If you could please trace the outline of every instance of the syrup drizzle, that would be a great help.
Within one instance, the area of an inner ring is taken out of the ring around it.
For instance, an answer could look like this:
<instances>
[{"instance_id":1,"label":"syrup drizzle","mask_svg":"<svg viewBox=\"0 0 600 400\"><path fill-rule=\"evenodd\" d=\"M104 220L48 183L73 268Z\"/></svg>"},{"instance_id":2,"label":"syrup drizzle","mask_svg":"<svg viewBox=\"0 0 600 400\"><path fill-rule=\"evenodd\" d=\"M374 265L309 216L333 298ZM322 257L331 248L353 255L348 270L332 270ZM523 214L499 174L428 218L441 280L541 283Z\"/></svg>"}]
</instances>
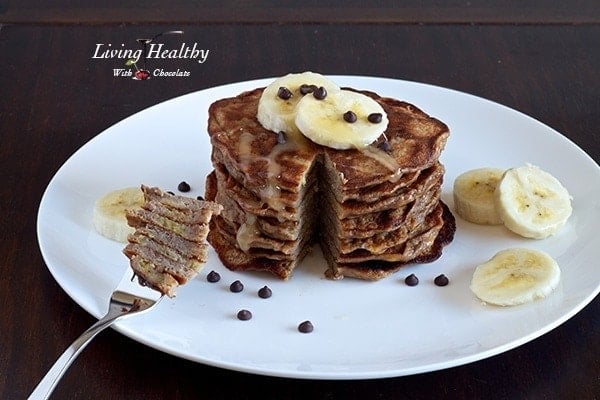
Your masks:
<instances>
[{"instance_id":1,"label":"syrup drizzle","mask_svg":"<svg viewBox=\"0 0 600 400\"><path fill-rule=\"evenodd\" d=\"M246 252L250 249L252 240L260 235L260 233L256 225L256 216L247 213L245 217L245 222L241 224L241 225L236 234L236 240L240 249L245 252Z\"/></svg>"},{"instance_id":2,"label":"syrup drizzle","mask_svg":"<svg viewBox=\"0 0 600 400\"><path fill-rule=\"evenodd\" d=\"M358 149L362 154L373 159L381 164L388 169L393 173L388 180L393 183L397 182L401 178L402 174L400 167L396 159L386 152L378 148L371 146L366 146L366 147Z\"/></svg>"},{"instance_id":3,"label":"syrup drizzle","mask_svg":"<svg viewBox=\"0 0 600 400\"><path fill-rule=\"evenodd\" d=\"M299 134L286 134L286 138L285 142L276 144L268 155L264 157L257 157L252 154L252 144L255 139L253 135L247 132L242 132L239 139L238 148L238 152L242 167L248 167L250 163L261 160L266 162L267 168L266 184L258 190L261 200L271 208L277 211L282 211L285 207L281 194L281 188L277 182L281 177L282 167L277 158L282 154L288 152L295 152L306 146L306 140Z\"/></svg>"},{"instance_id":4,"label":"syrup drizzle","mask_svg":"<svg viewBox=\"0 0 600 400\"><path fill-rule=\"evenodd\" d=\"M295 152L307 146L307 140L299 133L285 134L285 142L278 141L267 156L256 157L252 153L252 145L255 138L250 132L242 132L239 138L238 151L242 168L247 171L251 163L262 160L266 162L267 168L266 184L257 191L263 202L273 210L280 211L285 209L285 205L282 200L281 189L277 181L281 178L282 167L278 160L279 155L288 152ZM358 149L362 154L375 160L394 173L387 179L391 182L397 182L402 175L398 162L388 153L371 145ZM247 213L244 220L236 234L236 239L241 250L246 252L250 249L252 240L261 235L256 223L256 216Z\"/></svg>"},{"instance_id":5,"label":"syrup drizzle","mask_svg":"<svg viewBox=\"0 0 600 400\"><path fill-rule=\"evenodd\" d=\"M257 161L265 161L267 166L267 175L265 185L258 190L261 201L273 210L280 211L285 210L285 205L282 199L281 188L277 182L281 178L282 166L278 161L278 157L285 152L295 152L307 145L304 138L298 134L287 134L285 142L281 143L280 141L275 145L267 156L261 157L257 157L252 154L252 147L255 137L250 133L243 131L239 138L238 149L241 164L243 169L247 170L251 163ZM254 238L260 235L260 232L256 225L256 217L251 214L246 214L246 220L240 227L236 235L236 239L241 250L246 251L250 248L250 244Z\"/></svg>"},{"instance_id":6,"label":"syrup drizzle","mask_svg":"<svg viewBox=\"0 0 600 400\"><path fill-rule=\"evenodd\" d=\"M242 168L247 167L251 163L252 159L252 152L251 148L254 138L252 134L243 130L239 138L238 147L238 152L242 166Z\"/></svg>"}]
</instances>

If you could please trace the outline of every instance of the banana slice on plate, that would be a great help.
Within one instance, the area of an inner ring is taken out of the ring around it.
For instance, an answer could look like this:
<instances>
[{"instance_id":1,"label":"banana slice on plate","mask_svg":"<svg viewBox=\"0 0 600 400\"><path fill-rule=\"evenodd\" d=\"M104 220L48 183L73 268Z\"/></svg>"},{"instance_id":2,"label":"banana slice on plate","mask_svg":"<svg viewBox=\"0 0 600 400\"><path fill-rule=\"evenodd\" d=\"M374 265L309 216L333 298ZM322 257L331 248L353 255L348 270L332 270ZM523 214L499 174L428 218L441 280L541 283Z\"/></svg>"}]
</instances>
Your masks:
<instances>
[{"instance_id":1,"label":"banana slice on plate","mask_svg":"<svg viewBox=\"0 0 600 400\"><path fill-rule=\"evenodd\" d=\"M144 197L140 187L128 187L126 188L118 189L107 193L96 201L94 205L92 221L97 232L110 239L120 242L125 243L129 234L134 232L134 228L130 227L127 223L126 216L126 210L141 207L144 201Z\"/></svg>"},{"instance_id":2,"label":"banana slice on plate","mask_svg":"<svg viewBox=\"0 0 600 400\"><path fill-rule=\"evenodd\" d=\"M558 265L554 259L546 253L538 250L519 248L513 248L499 251L488 261L480 265L475 269L470 286L471 291L483 302L502 306L511 306L523 304L534 300L543 298L550 294L558 285L561 273Z\"/></svg>"},{"instance_id":3,"label":"banana slice on plate","mask_svg":"<svg viewBox=\"0 0 600 400\"><path fill-rule=\"evenodd\" d=\"M376 140L386 130L388 123L387 115L379 103L367 96L356 92L345 90L340 90L328 94L323 98L312 96L304 96L297 106L295 123L302 134L318 144L338 149L364 148Z\"/></svg>"},{"instance_id":4,"label":"banana slice on plate","mask_svg":"<svg viewBox=\"0 0 600 400\"><path fill-rule=\"evenodd\" d=\"M321 74L308 71L300 73L291 73L276 79L264 89L258 104L257 118L263 127L277 133L282 132L290 134L298 131L294 121L296 114L296 107L300 100L307 95L323 88L326 93L331 93L340 90L339 86Z\"/></svg>"},{"instance_id":5,"label":"banana slice on plate","mask_svg":"<svg viewBox=\"0 0 600 400\"><path fill-rule=\"evenodd\" d=\"M531 164L507 170L498 184L495 193L496 208L505 226L512 231L524 237L539 239L545 238L558 232L565 224L572 212L571 197L566 188L552 175Z\"/></svg>"},{"instance_id":6,"label":"banana slice on plate","mask_svg":"<svg viewBox=\"0 0 600 400\"><path fill-rule=\"evenodd\" d=\"M494 194L497 185L504 173L503 169L486 167L470 170L463 173L455 179L453 187L454 206L457 214L467 221L478 224L491 225L498 225L502 224L502 220L496 209Z\"/></svg>"}]
</instances>

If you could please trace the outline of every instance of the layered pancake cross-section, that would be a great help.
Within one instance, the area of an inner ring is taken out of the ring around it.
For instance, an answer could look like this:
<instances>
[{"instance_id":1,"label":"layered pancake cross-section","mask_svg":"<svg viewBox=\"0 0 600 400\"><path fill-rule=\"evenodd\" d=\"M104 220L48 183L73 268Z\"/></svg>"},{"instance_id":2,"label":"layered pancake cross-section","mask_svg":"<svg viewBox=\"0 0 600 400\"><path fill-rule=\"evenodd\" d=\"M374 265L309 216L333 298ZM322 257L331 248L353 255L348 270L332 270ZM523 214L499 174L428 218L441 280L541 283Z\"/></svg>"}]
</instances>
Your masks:
<instances>
[{"instance_id":1,"label":"layered pancake cross-section","mask_svg":"<svg viewBox=\"0 0 600 400\"><path fill-rule=\"evenodd\" d=\"M186 283L196 275L207 260L209 245L206 240L209 229L209 223L213 217L221 212L222 206L213 202L198 200L193 198L165 193L158 188L141 185L144 201L141 208L128 210L126 214L128 224L136 230L128 236L128 243L122 252L130 259L130 265L141 284L149 286L171 297L175 296L178 287Z\"/></svg>"},{"instance_id":2,"label":"layered pancake cross-section","mask_svg":"<svg viewBox=\"0 0 600 400\"><path fill-rule=\"evenodd\" d=\"M296 131L274 132L263 127L256 117L259 101L265 88L260 88L214 102L209 109L208 131L212 146L211 158L214 168L206 180L206 199L223 205L223 211L210 222L209 241L226 267L232 270L249 270L268 271L283 279L289 278L296 267L315 243L320 244L328 264L326 276L335 280L347 276L374 281L389 275L405 264L432 261L440 257L443 246L451 242L455 228L453 216L440 199L445 167L438 161L449 134L448 127L411 104L365 91L356 91L373 99L383 108L389 121L384 133L373 143L362 148L337 149L317 144Z\"/></svg>"}]
</instances>

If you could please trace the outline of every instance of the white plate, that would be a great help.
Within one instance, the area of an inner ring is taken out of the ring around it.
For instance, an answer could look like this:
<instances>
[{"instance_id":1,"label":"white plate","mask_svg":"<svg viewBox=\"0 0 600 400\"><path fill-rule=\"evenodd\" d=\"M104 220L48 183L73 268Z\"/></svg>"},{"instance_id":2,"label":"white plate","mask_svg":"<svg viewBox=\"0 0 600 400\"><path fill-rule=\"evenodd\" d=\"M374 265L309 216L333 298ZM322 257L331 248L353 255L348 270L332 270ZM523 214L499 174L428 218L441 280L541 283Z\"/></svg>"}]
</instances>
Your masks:
<instances>
[{"instance_id":1,"label":"white plate","mask_svg":"<svg viewBox=\"0 0 600 400\"><path fill-rule=\"evenodd\" d=\"M519 238L501 227L474 226L457 218L456 238L435 263L408 267L382 281L371 283L349 279L330 281L324 278L325 263L318 249L306 259L287 283L259 273L235 273L225 269L214 254L198 277L180 289L176 299L162 302L153 312L115 325L125 335L167 353L217 367L266 375L300 378L343 379L393 377L441 369L476 361L521 345L557 327L578 312L596 296L600 288L600 236L596 233L600 212L600 170L597 164L573 143L549 127L521 113L478 97L430 85L375 77L332 76L337 83L409 101L451 126L451 136L441 158L447 169L442 197L452 207L451 185L455 177L467 169L484 166L509 167L531 162L554 174L573 194L574 213L559 235L542 241ZM206 132L207 108L212 101L269 83L270 79L226 85L196 92L158 104L115 124L82 147L62 166L51 181L41 201L38 218L38 237L42 255L56 281L80 306L98 318L105 313L110 293L128 267L121 245L100 236L91 227L93 201L111 189L144 183L173 191L183 179L194 188L188 195L204 194L204 178L210 172L210 144ZM563 274L559 287L546 299L513 308L486 307L475 299L468 287L474 267L502 248L522 246L545 250L559 261ZM316 328L311 334L298 333L297 325L310 319ZM450 278L450 285L438 288L431 281L441 272ZM274 293L270 299L259 299L256 290L267 284ZM244 307L254 314L250 321L238 321L235 313ZM228 284L238 279L245 284L243 293L230 293ZM213 269L222 275L220 283L209 284L204 277ZM403 279L412 272L421 280L417 287L405 286Z\"/></svg>"}]
</instances>

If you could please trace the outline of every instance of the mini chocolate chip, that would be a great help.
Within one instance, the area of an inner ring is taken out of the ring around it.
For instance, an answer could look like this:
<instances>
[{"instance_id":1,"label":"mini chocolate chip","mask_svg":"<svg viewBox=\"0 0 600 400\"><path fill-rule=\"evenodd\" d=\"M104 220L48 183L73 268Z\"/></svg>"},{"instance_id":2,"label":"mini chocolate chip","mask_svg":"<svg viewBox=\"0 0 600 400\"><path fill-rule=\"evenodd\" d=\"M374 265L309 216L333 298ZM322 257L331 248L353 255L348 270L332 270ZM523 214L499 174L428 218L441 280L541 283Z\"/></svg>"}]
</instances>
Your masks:
<instances>
[{"instance_id":1,"label":"mini chocolate chip","mask_svg":"<svg viewBox=\"0 0 600 400\"><path fill-rule=\"evenodd\" d=\"M264 299L269 298L272 296L272 290L267 286L265 286L258 290L258 296Z\"/></svg>"},{"instance_id":2,"label":"mini chocolate chip","mask_svg":"<svg viewBox=\"0 0 600 400\"><path fill-rule=\"evenodd\" d=\"M318 100L322 100L326 98L327 94L327 93L326 89L322 86L320 87L318 87L315 91L314 89L313 96Z\"/></svg>"},{"instance_id":3,"label":"mini chocolate chip","mask_svg":"<svg viewBox=\"0 0 600 400\"><path fill-rule=\"evenodd\" d=\"M189 192L191 189L190 185L187 182L183 181L178 184L178 190L181 192Z\"/></svg>"},{"instance_id":4,"label":"mini chocolate chip","mask_svg":"<svg viewBox=\"0 0 600 400\"><path fill-rule=\"evenodd\" d=\"M383 118L381 113L370 113L367 118L369 122L374 123L381 123Z\"/></svg>"},{"instance_id":5,"label":"mini chocolate chip","mask_svg":"<svg viewBox=\"0 0 600 400\"><path fill-rule=\"evenodd\" d=\"M174 192L170 191L167 191L166 193L171 195L175 195Z\"/></svg>"},{"instance_id":6,"label":"mini chocolate chip","mask_svg":"<svg viewBox=\"0 0 600 400\"><path fill-rule=\"evenodd\" d=\"M405 284L409 286L414 286L418 285L419 281L415 274L411 274L405 278Z\"/></svg>"},{"instance_id":7,"label":"mini chocolate chip","mask_svg":"<svg viewBox=\"0 0 600 400\"><path fill-rule=\"evenodd\" d=\"M434 280L435 285L440 286L444 286L448 285L449 281L449 279L443 274L439 274Z\"/></svg>"},{"instance_id":8,"label":"mini chocolate chip","mask_svg":"<svg viewBox=\"0 0 600 400\"><path fill-rule=\"evenodd\" d=\"M134 273L134 274L131 279L132 283L137 276L138 281L141 286L148 287L152 287L152 285L147 281L141 277Z\"/></svg>"},{"instance_id":9,"label":"mini chocolate chip","mask_svg":"<svg viewBox=\"0 0 600 400\"><path fill-rule=\"evenodd\" d=\"M230 285L230 291L236 293L243 291L244 287L241 281L237 280Z\"/></svg>"},{"instance_id":10,"label":"mini chocolate chip","mask_svg":"<svg viewBox=\"0 0 600 400\"><path fill-rule=\"evenodd\" d=\"M348 111L342 115L345 121L349 123L354 123L355 121L356 123L357 117L355 113L351 111Z\"/></svg>"},{"instance_id":11,"label":"mini chocolate chip","mask_svg":"<svg viewBox=\"0 0 600 400\"><path fill-rule=\"evenodd\" d=\"M313 331L314 329L314 328L313 324L309 321L308 320L299 324L298 328L299 332L304 333L309 333Z\"/></svg>"},{"instance_id":12,"label":"mini chocolate chip","mask_svg":"<svg viewBox=\"0 0 600 400\"><path fill-rule=\"evenodd\" d=\"M252 314L249 310L243 309L237 313L237 318L240 320L244 321L249 320L252 318Z\"/></svg>"},{"instance_id":13,"label":"mini chocolate chip","mask_svg":"<svg viewBox=\"0 0 600 400\"><path fill-rule=\"evenodd\" d=\"M203 201L205 200L203 196L200 195L195 198L198 200Z\"/></svg>"},{"instance_id":14,"label":"mini chocolate chip","mask_svg":"<svg viewBox=\"0 0 600 400\"><path fill-rule=\"evenodd\" d=\"M211 271L210 271L206 278L208 282L215 283L219 281L220 281L220 274L213 270Z\"/></svg>"},{"instance_id":15,"label":"mini chocolate chip","mask_svg":"<svg viewBox=\"0 0 600 400\"><path fill-rule=\"evenodd\" d=\"M315 85L302 84L299 89L301 94L304 95L314 92L317 88Z\"/></svg>"},{"instance_id":16,"label":"mini chocolate chip","mask_svg":"<svg viewBox=\"0 0 600 400\"><path fill-rule=\"evenodd\" d=\"M287 100L291 98L293 94L292 93L288 88L284 87L280 87L278 90L277 96L282 99L285 100Z\"/></svg>"},{"instance_id":17,"label":"mini chocolate chip","mask_svg":"<svg viewBox=\"0 0 600 400\"><path fill-rule=\"evenodd\" d=\"M389 153L391 150L391 146L388 140L385 140L381 142L378 147L383 151L387 153Z\"/></svg>"},{"instance_id":18,"label":"mini chocolate chip","mask_svg":"<svg viewBox=\"0 0 600 400\"><path fill-rule=\"evenodd\" d=\"M279 134L278 135L277 140L278 144L284 144L286 141L287 140L285 132L281 131L277 133Z\"/></svg>"}]
</instances>

